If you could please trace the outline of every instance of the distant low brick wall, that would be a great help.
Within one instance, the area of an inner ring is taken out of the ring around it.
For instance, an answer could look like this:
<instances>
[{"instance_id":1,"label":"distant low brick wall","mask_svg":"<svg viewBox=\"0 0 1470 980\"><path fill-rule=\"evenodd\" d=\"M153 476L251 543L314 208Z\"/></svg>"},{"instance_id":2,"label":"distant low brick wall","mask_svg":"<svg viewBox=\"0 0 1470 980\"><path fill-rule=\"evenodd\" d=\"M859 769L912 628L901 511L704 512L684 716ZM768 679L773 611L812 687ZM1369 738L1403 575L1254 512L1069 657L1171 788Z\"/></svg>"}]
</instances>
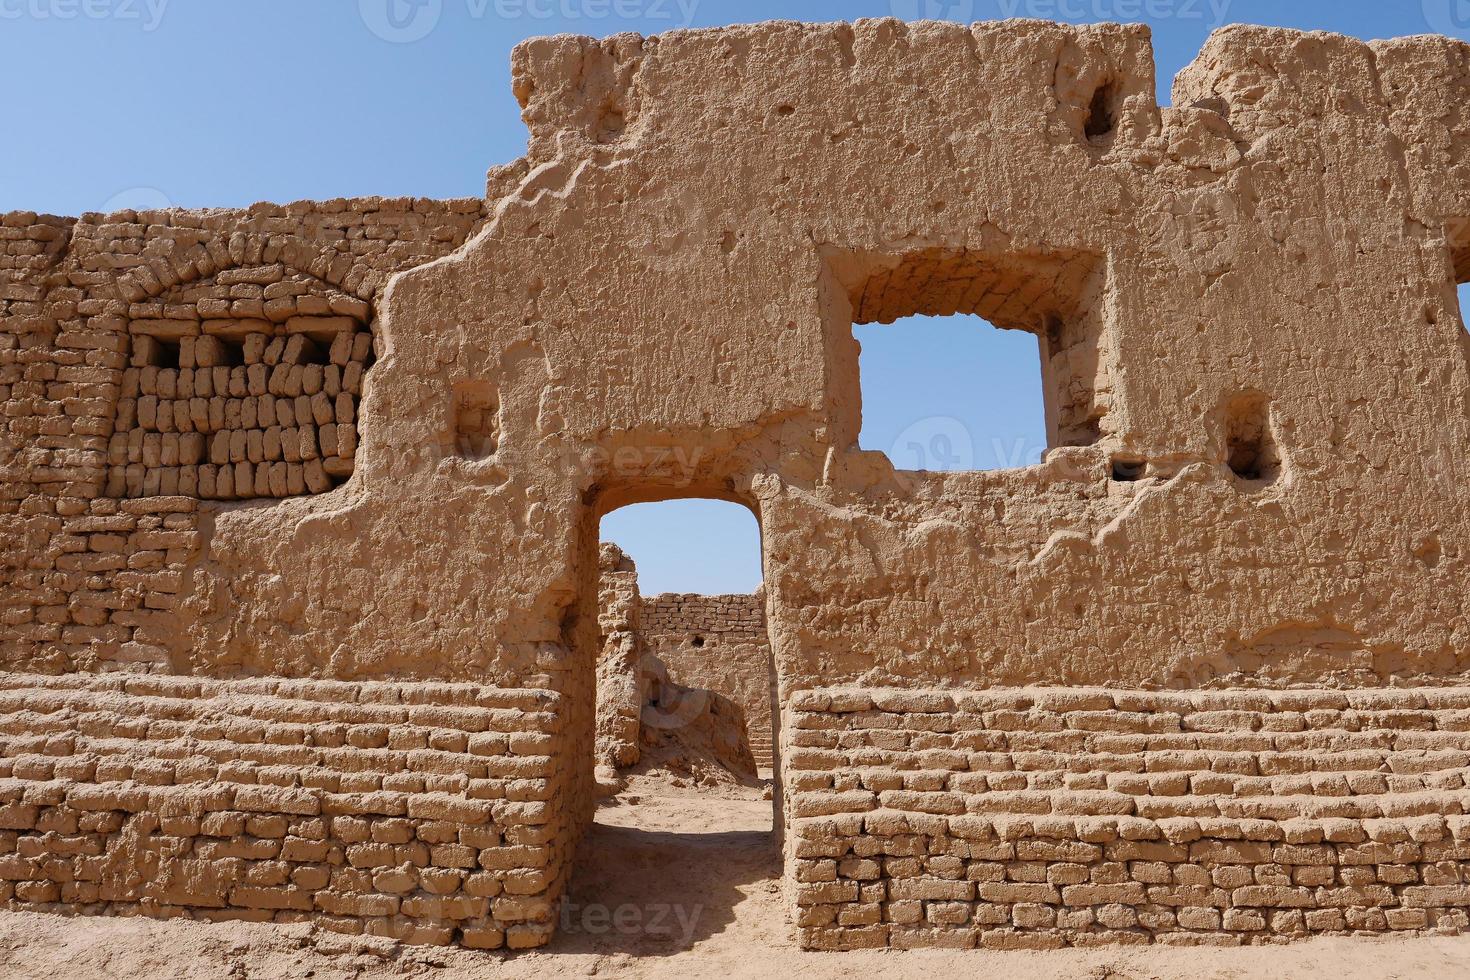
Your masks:
<instances>
[{"instance_id":1,"label":"distant low brick wall","mask_svg":"<svg viewBox=\"0 0 1470 980\"><path fill-rule=\"evenodd\" d=\"M1066 689L950 693L839 689L801 692L792 700L784 762L790 819L789 857L802 944L809 948L968 946L1041 948L1106 943L1241 944L1316 933L1463 929L1470 906L1470 688L1405 690L1157 693Z\"/></svg>"},{"instance_id":2,"label":"distant low brick wall","mask_svg":"<svg viewBox=\"0 0 1470 980\"><path fill-rule=\"evenodd\" d=\"M771 766L773 739L771 712L773 670L765 619L763 595L713 595L668 593L642 598L638 629L644 644L667 665L673 677L685 685L719 692L738 704L745 716L749 746L759 766Z\"/></svg>"},{"instance_id":3,"label":"distant low brick wall","mask_svg":"<svg viewBox=\"0 0 1470 980\"><path fill-rule=\"evenodd\" d=\"M208 920L309 921L336 931L487 948L539 946L550 937L577 830L566 780L559 695L539 690L495 690L472 685L253 680L226 682L143 675L45 677L0 673L0 906L50 912L184 916Z\"/></svg>"},{"instance_id":4,"label":"distant low brick wall","mask_svg":"<svg viewBox=\"0 0 1470 980\"><path fill-rule=\"evenodd\" d=\"M759 594L709 595L689 593L664 593L643 597L640 623L643 630L652 634L697 634L711 636L765 634L764 600Z\"/></svg>"}]
</instances>

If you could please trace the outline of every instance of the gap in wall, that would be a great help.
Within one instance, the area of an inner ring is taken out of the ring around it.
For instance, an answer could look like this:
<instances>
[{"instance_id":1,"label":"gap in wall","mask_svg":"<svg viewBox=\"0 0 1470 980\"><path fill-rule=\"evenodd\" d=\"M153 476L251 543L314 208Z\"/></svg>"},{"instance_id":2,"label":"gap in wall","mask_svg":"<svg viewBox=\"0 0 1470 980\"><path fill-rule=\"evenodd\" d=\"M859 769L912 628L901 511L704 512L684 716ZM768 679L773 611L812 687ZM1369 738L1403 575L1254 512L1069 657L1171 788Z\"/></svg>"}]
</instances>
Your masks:
<instances>
[{"instance_id":1,"label":"gap in wall","mask_svg":"<svg viewBox=\"0 0 1470 980\"><path fill-rule=\"evenodd\" d=\"M725 928L736 915L780 923L780 852L775 811L779 798L772 781L771 719L774 715L774 670L765 622L759 523L750 508L724 500L684 499L625 505L599 521L597 704L596 755L600 801L579 853L552 948L604 955L665 953L687 948Z\"/></svg>"},{"instance_id":2,"label":"gap in wall","mask_svg":"<svg viewBox=\"0 0 1470 980\"><path fill-rule=\"evenodd\" d=\"M712 499L683 499L629 505L607 514L601 522L600 620L603 637L599 668L600 680L616 662L626 684L631 668L625 632L634 632L644 750L641 768L664 767L663 756L672 757L674 770L689 764L688 782L705 785L740 778L746 747L760 779L767 775L773 763L774 671L765 618L759 525L750 509L740 504ZM609 544L622 552L610 555ZM686 751L688 760L673 758Z\"/></svg>"},{"instance_id":3,"label":"gap in wall","mask_svg":"<svg viewBox=\"0 0 1470 980\"><path fill-rule=\"evenodd\" d=\"M1038 464L1048 444L1038 337L1022 330L1002 330L976 315L957 314L948 316L913 315L888 323L856 324L852 330L861 348L859 367L862 403L861 449L883 452L898 470L957 471L1008 469Z\"/></svg>"}]
</instances>

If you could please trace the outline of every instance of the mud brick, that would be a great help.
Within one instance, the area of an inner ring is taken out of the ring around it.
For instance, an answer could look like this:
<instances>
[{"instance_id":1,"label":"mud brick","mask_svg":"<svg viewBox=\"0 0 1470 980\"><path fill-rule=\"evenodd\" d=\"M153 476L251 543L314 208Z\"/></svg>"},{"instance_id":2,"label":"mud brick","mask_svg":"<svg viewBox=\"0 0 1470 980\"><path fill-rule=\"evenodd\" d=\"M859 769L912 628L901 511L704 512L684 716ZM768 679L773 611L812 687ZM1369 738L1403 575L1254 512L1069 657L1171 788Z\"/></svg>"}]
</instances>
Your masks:
<instances>
[{"instance_id":1,"label":"mud brick","mask_svg":"<svg viewBox=\"0 0 1470 980\"><path fill-rule=\"evenodd\" d=\"M491 900L491 915L500 922L521 922L548 919L554 910L549 900L543 897L517 896L503 896Z\"/></svg>"},{"instance_id":2,"label":"mud brick","mask_svg":"<svg viewBox=\"0 0 1470 980\"><path fill-rule=\"evenodd\" d=\"M984 930L979 937L979 946L990 949L1017 950L1021 949L1042 950L1062 948L1066 943L1065 938L1058 933L1007 929Z\"/></svg>"},{"instance_id":3,"label":"mud brick","mask_svg":"<svg viewBox=\"0 0 1470 980\"><path fill-rule=\"evenodd\" d=\"M502 847L486 848L480 851L478 858L480 866L488 870L506 870L529 867L537 868L546 866L550 856L549 850L543 846L511 845Z\"/></svg>"},{"instance_id":4,"label":"mud brick","mask_svg":"<svg viewBox=\"0 0 1470 980\"><path fill-rule=\"evenodd\" d=\"M386 844L357 844L346 848L346 858L353 868L368 869L388 867L398 863L393 846Z\"/></svg>"},{"instance_id":5,"label":"mud brick","mask_svg":"<svg viewBox=\"0 0 1470 980\"><path fill-rule=\"evenodd\" d=\"M1250 864L1265 863L1272 860L1271 855L1272 849L1269 844L1262 842L1200 840L1189 845L1189 861L1196 863L1219 864Z\"/></svg>"},{"instance_id":6,"label":"mud brick","mask_svg":"<svg viewBox=\"0 0 1470 980\"><path fill-rule=\"evenodd\" d=\"M1116 884L1082 884L1062 887L1060 901L1069 906L1112 904L1116 903L1134 905L1142 903L1147 899L1143 884L1136 882L1125 882Z\"/></svg>"},{"instance_id":7,"label":"mud brick","mask_svg":"<svg viewBox=\"0 0 1470 980\"><path fill-rule=\"evenodd\" d=\"M1237 888L1231 894L1231 900L1234 905L1244 907L1306 908L1311 908L1318 904L1311 889L1277 886L1255 885Z\"/></svg>"},{"instance_id":8,"label":"mud brick","mask_svg":"<svg viewBox=\"0 0 1470 980\"><path fill-rule=\"evenodd\" d=\"M346 893L327 890L316 892L313 896L313 902L316 907L330 913L363 917L389 916L398 914L400 907L399 896L384 894L356 893Z\"/></svg>"},{"instance_id":9,"label":"mud brick","mask_svg":"<svg viewBox=\"0 0 1470 980\"><path fill-rule=\"evenodd\" d=\"M1328 908L1338 908L1380 906L1390 905L1396 901L1392 888L1381 885L1357 885L1338 888L1320 888L1315 891L1315 901L1318 906Z\"/></svg>"},{"instance_id":10,"label":"mud brick","mask_svg":"<svg viewBox=\"0 0 1470 980\"><path fill-rule=\"evenodd\" d=\"M1052 906L1044 904L1022 902L1011 906L1012 923L1019 929L1044 929L1051 928L1056 924L1057 912Z\"/></svg>"},{"instance_id":11,"label":"mud brick","mask_svg":"<svg viewBox=\"0 0 1470 980\"><path fill-rule=\"evenodd\" d=\"M1055 904L1061 901L1062 891L1054 886L1042 883L992 882L981 882L976 885L972 885L980 899L991 902L1010 904L1025 902ZM951 897L970 897L965 893L955 892ZM913 897L942 897L937 895L916 895ZM895 882L891 888L896 888L899 883Z\"/></svg>"},{"instance_id":12,"label":"mud brick","mask_svg":"<svg viewBox=\"0 0 1470 980\"><path fill-rule=\"evenodd\" d=\"M858 901L858 885L854 882L830 881L801 884L796 888L796 897L798 906L819 905ZM894 897L910 897L904 895Z\"/></svg>"},{"instance_id":13,"label":"mud brick","mask_svg":"<svg viewBox=\"0 0 1470 980\"><path fill-rule=\"evenodd\" d=\"M1399 891L1399 898L1404 906L1416 908L1437 908L1455 906L1470 906L1470 885L1439 885L1435 886L1408 886Z\"/></svg>"},{"instance_id":14,"label":"mud brick","mask_svg":"<svg viewBox=\"0 0 1470 980\"><path fill-rule=\"evenodd\" d=\"M1424 929L1430 924L1427 910L1420 908L1390 908L1384 910L1387 922L1388 928L1395 930Z\"/></svg>"},{"instance_id":15,"label":"mud brick","mask_svg":"<svg viewBox=\"0 0 1470 980\"><path fill-rule=\"evenodd\" d=\"M474 868L478 862L479 856L475 849L467 846L456 844L442 844L430 848L431 861L435 866L454 868Z\"/></svg>"},{"instance_id":16,"label":"mud brick","mask_svg":"<svg viewBox=\"0 0 1470 980\"><path fill-rule=\"evenodd\" d=\"M1054 841L1034 839L1015 842L1016 856L1021 861L1064 862L1086 864L1102 859L1103 848L1093 844L1088 844L1077 841Z\"/></svg>"},{"instance_id":17,"label":"mud brick","mask_svg":"<svg viewBox=\"0 0 1470 980\"><path fill-rule=\"evenodd\" d=\"M459 933L461 942L467 947L473 949L497 949L504 946L506 939L504 931L491 925L465 926Z\"/></svg>"},{"instance_id":18,"label":"mud brick","mask_svg":"<svg viewBox=\"0 0 1470 980\"><path fill-rule=\"evenodd\" d=\"M1313 931L1334 931L1346 929L1346 922L1342 911L1337 909L1318 909L1305 911L1304 922L1306 928Z\"/></svg>"}]
</instances>

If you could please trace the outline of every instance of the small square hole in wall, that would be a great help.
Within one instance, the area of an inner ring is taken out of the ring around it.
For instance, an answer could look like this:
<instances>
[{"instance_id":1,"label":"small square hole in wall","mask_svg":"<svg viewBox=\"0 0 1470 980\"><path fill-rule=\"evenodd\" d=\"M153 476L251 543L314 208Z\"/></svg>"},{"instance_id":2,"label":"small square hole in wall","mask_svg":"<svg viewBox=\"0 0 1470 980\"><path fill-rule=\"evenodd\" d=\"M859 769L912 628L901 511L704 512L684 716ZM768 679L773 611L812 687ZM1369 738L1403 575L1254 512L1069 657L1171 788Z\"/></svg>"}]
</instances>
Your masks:
<instances>
[{"instance_id":1,"label":"small square hole in wall","mask_svg":"<svg viewBox=\"0 0 1470 980\"><path fill-rule=\"evenodd\" d=\"M1145 460L1132 457L1113 457L1111 464L1111 479L1116 482L1136 482L1141 480L1146 476L1147 464Z\"/></svg>"},{"instance_id":2,"label":"small square hole in wall","mask_svg":"<svg viewBox=\"0 0 1470 980\"><path fill-rule=\"evenodd\" d=\"M132 336L129 363L133 367L180 368L180 341L176 338L163 338L141 334Z\"/></svg>"},{"instance_id":3,"label":"small square hole in wall","mask_svg":"<svg viewBox=\"0 0 1470 980\"><path fill-rule=\"evenodd\" d=\"M862 407L859 448L884 452L897 470L964 471L1016 468L1039 463L1048 443L1038 336L1021 330L1001 330L975 314L957 314L949 316L909 316L890 323L855 324L854 335L860 345L859 367Z\"/></svg>"},{"instance_id":4,"label":"small square hole in wall","mask_svg":"<svg viewBox=\"0 0 1470 980\"><path fill-rule=\"evenodd\" d=\"M1281 457L1275 438L1270 401L1266 395L1258 391L1246 391L1235 395L1226 402L1223 413L1225 460L1232 473L1240 480L1248 484L1263 485L1273 483L1281 472Z\"/></svg>"},{"instance_id":5,"label":"small square hole in wall","mask_svg":"<svg viewBox=\"0 0 1470 980\"><path fill-rule=\"evenodd\" d=\"M499 439L499 403L497 389L488 382L462 382L454 386L451 410L454 433L454 448L458 455L470 459L486 459L497 451Z\"/></svg>"}]
</instances>

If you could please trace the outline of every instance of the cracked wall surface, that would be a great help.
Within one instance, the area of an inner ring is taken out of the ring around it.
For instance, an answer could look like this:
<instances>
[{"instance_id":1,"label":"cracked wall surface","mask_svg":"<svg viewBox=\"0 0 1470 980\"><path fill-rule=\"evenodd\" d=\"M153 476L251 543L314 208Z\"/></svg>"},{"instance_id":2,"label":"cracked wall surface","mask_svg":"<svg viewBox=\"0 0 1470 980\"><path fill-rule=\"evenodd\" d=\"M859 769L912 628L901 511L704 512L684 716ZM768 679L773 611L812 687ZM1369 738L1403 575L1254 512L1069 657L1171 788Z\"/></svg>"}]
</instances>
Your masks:
<instances>
[{"instance_id":1,"label":"cracked wall surface","mask_svg":"<svg viewBox=\"0 0 1470 980\"><path fill-rule=\"evenodd\" d=\"M1464 684L1470 665L1469 546L1470 345L1454 297L1470 261L1470 45L1435 36L1366 43L1335 35L1238 26L1217 31L1159 106L1147 29L1018 21L963 25L876 20L526 41L513 56L514 91L530 133L526 156L490 172L485 201L363 201L59 218L12 212L0 224L0 604L0 665L55 674L121 667L206 676L474 682L563 694L573 760L592 759L599 517L628 502L712 496L749 505L761 524L769 633L782 699L815 687L964 688L1041 684L1155 688ZM852 323L965 311L1038 336L1051 449L1039 466L981 473L907 473L856 445L862 410ZM581 802L591 774L566 790Z\"/></svg>"}]
</instances>

